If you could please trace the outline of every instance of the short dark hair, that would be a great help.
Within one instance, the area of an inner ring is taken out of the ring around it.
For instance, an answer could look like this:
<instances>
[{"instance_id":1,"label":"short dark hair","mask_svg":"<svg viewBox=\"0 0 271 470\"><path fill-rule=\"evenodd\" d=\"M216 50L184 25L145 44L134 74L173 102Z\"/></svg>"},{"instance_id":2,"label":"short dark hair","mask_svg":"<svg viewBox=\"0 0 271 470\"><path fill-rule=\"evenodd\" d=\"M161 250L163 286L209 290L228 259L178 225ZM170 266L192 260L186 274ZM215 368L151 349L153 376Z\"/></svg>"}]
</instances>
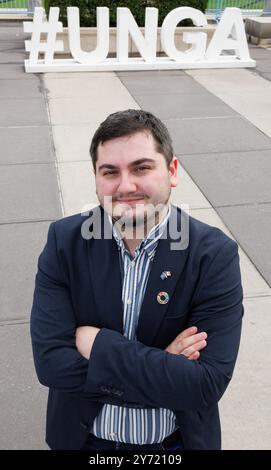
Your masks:
<instances>
[{"instance_id":1,"label":"short dark hair","mask_svg":"<svg viewBox=\"0 0 271 470\"><path fill-rule=\"evenodd\" d=\"M94 169L96 169L97 155L97 150L100 143L102 144L105 142L115 138L131 135L141 131L149 132L152 136L156 144L156 150L166 158L167 167L173 159L173 153L172 140L166 127L162 122L162 121L149 112L142 110L129 109L110 114L100 125L93 136L90 148L90 153Z\"/></svg>"}]
</instances>

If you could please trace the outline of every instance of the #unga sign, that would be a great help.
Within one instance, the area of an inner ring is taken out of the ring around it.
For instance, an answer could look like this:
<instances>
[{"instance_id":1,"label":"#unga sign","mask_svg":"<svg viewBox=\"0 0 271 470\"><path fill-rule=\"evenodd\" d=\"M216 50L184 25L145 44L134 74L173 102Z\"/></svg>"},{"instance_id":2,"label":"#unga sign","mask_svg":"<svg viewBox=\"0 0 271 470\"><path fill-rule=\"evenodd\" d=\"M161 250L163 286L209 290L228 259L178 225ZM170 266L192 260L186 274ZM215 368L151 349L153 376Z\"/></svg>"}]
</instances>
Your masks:
<instances>
[{"instance_id":1,"label":"#unga sign","mask_svg":"<svg viewBox=\"0 0 271 470\"><path fill-rule=\"evenodd\" d=\"M241 11L237 8L226 8L208 46L206 32L199 30L207 27L207 21L205 15L199 10L188 7L180 7L173 10L167 15L163 22L160 33L161 45L165 55L158 58L156 52L157 42L158 8L146 8L144 34L139 28L129 8L117 8L117 23L116 58L108 58L110 33L109 22L109 9L105 7L97 7L97 44L95 50L89 51L82 50L80 38L79 10L75 7L67 7L69 49L73 59L54 59L54 53L64 51L63 41L57 39L57 33L63 32L62 23L58 21L59 17L59 8L55 7L50 9L48 22L43 8L35 8L33 22L24 22L24 31L31 34L31 40L25 41L25 47L29 54L29 58L25 62L25 70L30 73L41 72L103 71L166 69L220 68L241 67L255 67L255 61L250 58ZM190 18L196 27L196 31L183 32L183 42L191 46L185 51L179 50L175 43L175 33L177 25L183 20ZM129 51L128 47L130 36L138 51L140 57L129 57ZM41 33L45 33L46 39L41 40ZM42 52L43 58L39 57Z\"/></svg>"}]
</instances>

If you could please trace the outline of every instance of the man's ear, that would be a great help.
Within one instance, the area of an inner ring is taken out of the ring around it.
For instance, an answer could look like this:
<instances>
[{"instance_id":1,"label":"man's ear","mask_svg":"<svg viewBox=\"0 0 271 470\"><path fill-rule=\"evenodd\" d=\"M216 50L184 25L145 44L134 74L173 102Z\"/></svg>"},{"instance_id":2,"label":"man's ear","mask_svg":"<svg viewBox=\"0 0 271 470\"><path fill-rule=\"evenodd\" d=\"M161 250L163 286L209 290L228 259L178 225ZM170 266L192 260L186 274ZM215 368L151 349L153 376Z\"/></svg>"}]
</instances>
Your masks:
<instances>
[{"instance_id":1,"label":"man's ear","mask_svg":"<svg viewBox=\"0 0 271 470\"><path fill-rule=\"evenodd\" d=\"M178 183L178 176L177 178L178 166L179 162L175 155L174 155L171 162L170 161L169 170L170 181L171 183L171 187L176 187Z\"/></svg>"}]
</instances>

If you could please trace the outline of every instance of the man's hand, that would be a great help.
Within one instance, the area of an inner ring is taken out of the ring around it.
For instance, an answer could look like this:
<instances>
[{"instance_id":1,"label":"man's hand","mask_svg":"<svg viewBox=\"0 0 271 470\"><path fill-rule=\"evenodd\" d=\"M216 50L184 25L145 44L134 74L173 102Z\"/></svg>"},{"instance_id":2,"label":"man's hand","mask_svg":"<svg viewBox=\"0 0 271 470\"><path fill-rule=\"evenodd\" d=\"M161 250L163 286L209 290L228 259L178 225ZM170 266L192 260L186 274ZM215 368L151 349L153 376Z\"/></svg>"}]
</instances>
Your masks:
<instances>
[{"instance_id":1,"label":"man's hand","mask_svg":"<svg viewBox=\"0 0 271 470\"><path fill-rule=\"evenodd\" d=\"M78 327L75 334L76 338L76 346L81 355L87 359L89 359L94 341L100 329L95 327L89 326L81 326L83 327Z\"/></svg>"},{"instance_id":2,"label":"man's hand","mask_svg":"<svg viewBox=\"0 0 271 470\"><path fill-rule=\"evenodd\" d=\"M182 354L190 360L197 360L200 355L200 350L204 348L207 344L206 340L207 336L207 332L197 333L197 327L192 327L185 330L178 335L174 340L165 350L170 353L179 355Z\"/></svg>"}]
</instances>

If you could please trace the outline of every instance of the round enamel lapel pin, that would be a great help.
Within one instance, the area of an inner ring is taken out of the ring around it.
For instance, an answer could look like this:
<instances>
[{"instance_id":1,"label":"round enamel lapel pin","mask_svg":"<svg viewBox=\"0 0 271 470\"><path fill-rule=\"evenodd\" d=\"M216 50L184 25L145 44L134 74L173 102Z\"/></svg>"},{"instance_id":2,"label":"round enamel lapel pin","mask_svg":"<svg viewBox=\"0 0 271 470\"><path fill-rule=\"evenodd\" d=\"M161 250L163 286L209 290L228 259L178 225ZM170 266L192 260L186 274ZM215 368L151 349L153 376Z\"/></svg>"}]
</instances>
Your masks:
<instances>
[{"instance_id":1,"label":"round enamel lapel pin","mask_svg":"<svg viewBox=\"0 0 271 470\"><path fill-rule=\"evenodd\" d=\"M159 304L164 304L168 303L169 299L169 297L168 293L163 291L164 292L159 292L157 295L157 300Z\"/></svg>"}]
</instances>

